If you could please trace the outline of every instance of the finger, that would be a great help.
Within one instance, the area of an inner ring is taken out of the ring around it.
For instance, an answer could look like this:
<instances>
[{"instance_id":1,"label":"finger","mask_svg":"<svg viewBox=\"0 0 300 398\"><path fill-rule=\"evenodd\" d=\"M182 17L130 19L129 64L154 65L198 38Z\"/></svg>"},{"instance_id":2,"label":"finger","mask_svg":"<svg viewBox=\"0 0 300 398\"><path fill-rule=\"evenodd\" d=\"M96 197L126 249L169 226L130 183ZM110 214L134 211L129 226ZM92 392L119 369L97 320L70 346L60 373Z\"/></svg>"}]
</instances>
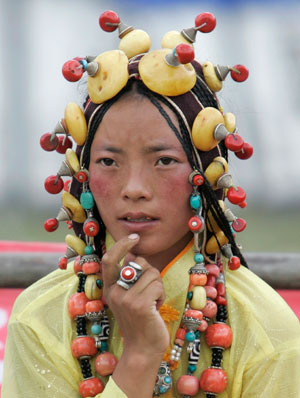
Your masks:
<instances>
[{"instance_id":1,"label":"finger","mask_svg":"<svg viewBox=\"0 0 300 398\"><path fill-rule=\"evenodd\" d=\"M138 243L139 239L139 234L132 234L125 237L116 242L114 246L107 252L106 252L102 258L102 266L103 280L106 287L110 286L116 282L119 277L120 271L120 266L119 264L122 258Z\"/></svg>"}]
</instances>

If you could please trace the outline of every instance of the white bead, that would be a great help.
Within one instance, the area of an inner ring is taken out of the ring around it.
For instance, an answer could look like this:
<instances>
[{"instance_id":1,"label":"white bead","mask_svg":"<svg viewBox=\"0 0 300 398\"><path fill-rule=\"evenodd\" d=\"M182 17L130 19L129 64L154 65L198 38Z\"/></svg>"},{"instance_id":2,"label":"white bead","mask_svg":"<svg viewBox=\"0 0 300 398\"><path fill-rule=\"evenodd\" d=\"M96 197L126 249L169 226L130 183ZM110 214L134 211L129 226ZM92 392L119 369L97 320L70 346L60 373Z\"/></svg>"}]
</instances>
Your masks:
<instances>
[{"instance_id":1,"label":"white bead","mask_svg":"<svg viewBox=\"0 0 300 398\"><path fill-rule=\"evenodd\" d=\"M172 349L171 352L171 354L176 354L176 349Z\"/></svg>"}]
</instances>

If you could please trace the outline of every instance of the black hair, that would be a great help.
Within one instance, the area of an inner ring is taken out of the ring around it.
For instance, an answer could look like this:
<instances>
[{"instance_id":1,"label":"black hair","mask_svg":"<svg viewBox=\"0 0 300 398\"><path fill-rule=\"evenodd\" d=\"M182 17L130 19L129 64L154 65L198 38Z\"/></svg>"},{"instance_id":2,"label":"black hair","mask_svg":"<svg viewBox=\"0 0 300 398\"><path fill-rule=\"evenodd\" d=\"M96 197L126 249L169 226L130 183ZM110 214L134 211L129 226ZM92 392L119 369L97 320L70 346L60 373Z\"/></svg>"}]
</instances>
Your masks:
<instances>
[{"instance_id":1,"label":"black hair","mask_svg":"<svg viewBox=\"0 0 300 398\"><path fill-rule=\"evenodd\" d=\"M93 140L97 130L105 114L115 102L116 102L125 94L131 91L135 88L137 94L150 100L164 118L180 142L186 154L188 160L192 168L198 170L204 179L204 184L200 187L200 192L204 200L205 206L205 216L210 211L212 215L219 227L224 233L230 243L233 255L237 256L241 259L241 264L247 267L247 264L236 243L228 221L225 216L218 202L218 197L203 173L200 168L200 166L197 162L188 129L182 117L176 108L164 97L151 91L145 86L141 80L129 79L127 85L113 98L104 103L96 113L93 118L90 125L88 137L83 150L82 159L83 166L88 169L90 161L90 151ZM192 91L204 107L212 106L218 109L219 107L216 97L210 92L201 78L197 78L196 83ZM101 226L98 238L100 239L95 239L95 246L98 253L101 257L102 251L102 242L105 237L105 228L97 208L95 207L94 212L95 217L100 220ZM179 125L179 130L174 124L168 114L162 106L162 104L166 105L177 117ZM227 149L222 141L219 146L222 155L227 161L228 157ZM216 239L221 251L221 246L217 239L216 234L212 232Z\"/></svg>"}]
</instances>

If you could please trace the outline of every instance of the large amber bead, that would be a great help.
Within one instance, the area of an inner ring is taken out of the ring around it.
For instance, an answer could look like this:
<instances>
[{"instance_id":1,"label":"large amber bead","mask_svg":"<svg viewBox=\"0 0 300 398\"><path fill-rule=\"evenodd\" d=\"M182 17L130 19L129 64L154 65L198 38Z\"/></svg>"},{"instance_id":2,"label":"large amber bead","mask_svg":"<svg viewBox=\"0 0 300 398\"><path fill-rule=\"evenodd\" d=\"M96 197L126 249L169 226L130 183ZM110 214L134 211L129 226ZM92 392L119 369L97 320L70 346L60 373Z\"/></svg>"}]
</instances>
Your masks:
<instances>
[{"instance_id":1,"label":"large amber bead","mask_svg":"<svg viewBox=\"0 0 300 398\"><path fill-rule=\"evenodd\" d=\"M72 102L68 103L65 109L64 119L68 130L72 137L78 145L84 145L87 135L87 125L85 117L80 107L76 103Z\"/></svg>"},{"instance_id":2,"label":"large amber bead","mask_svg":"<svg viewBox=\"0 0 300 398\"><path fill-rule=\"evenodd\" d=\"M220 156L215 158L214 158L212 163L209 164L204 173L206 178L214 189L217 188L217 182L218 180L223 174L228 172L228 165L226 159Z\"/></svg>"},{"instance_id":3,"label":"large amber bead","mask_svg":"<svg viewBox=\"0 0 300 398\"><path fill-rule=\"evenodd\" d=\"M216 232L221 229L220 228L212 214L211 210L209 210L207 214L208 219L207 224L208 228L211 232L214 231ZM222 211L225 212L226 208L225 202L221 200L218 201L220 208L221 206Z\"/></svg>"},{"instance_id":4,"label":"large amber bead","mask_svg":"<svg viewBox=\"0 0 300 398\"><path fill-rule=\"evenodd\" d=\"M203 151L208 151L212 149L217 146L218 142L214 137L214 131L217 125L224 123L224 119L221 113L218 109L211 107L206 107L198 113L194 121L192 128L192 136L195 146L199 149Z\"/></svg>"},{"instance_id":5,"label":"large amber bead","mask_svg":"<svg viewBox=\"0 0 300 398\"><path fill-rule=\"evenodd\" d=\"M65 190L62 194L62 200L63 206L71 211L72 215L72 220L79 223L83 223L86 219L86 214L80 203L73 195L66 191ZM84 253L83 251L82 256Z\"/></svg>"},{"instance_id":6,"label":"large amber bead","mask_svg":"<svg viewBox=\"0 0 300 398\"><path fill-rule=\"evenodd\" d=\"M82 256L85 254L85 250L84 250L86 246L85 242L75 235L67 234L65 238L65 241L67 245L68 246L81 256Z\"/></svg>"},{"instance_id":7,"label":"large amber bead","mask_svg":"<svg viewBox=\"0 0 300 398\"><path fill-rule=\"evenodd\" d=\"M92 274L87 276L85 284L85 294L88 299L93 300L98 300L101 298L102 294L102 289L98 287L97 283L97 279L99 279L100 278L96 275L92 275Z\"/></svg>"},{"instance_id":8,"label":"large amber bead","mask_svg":"<svg viewBox=\"0 0 300 398\"><path fill-rule=\"evenodd\" d=\"M151 90L161 95L172 96L177 96L187 92L196 84L196 73L194 68L190 63L173 66L168 65L165 60L165 56L173 51L169 49L162 49L160 50L152 51L141 58L139 65L139 73L144 84Z\"/></svg>"},{"instance_id":9,"label":"large amber bead","mask_svg":"<svg viewBox=\"0 0 300 398\"><path fill-rule=\"evenodd\" d=\"M192 288L193 296L189 303L191 309L200 310L201 310L205 307L206 303L206 299L207 299L206 295L206 291L203 286L196 286Z\"/></svg>"},{"instance_id":10,"label":"large amber bead","mask_svg":"<svg viewBox=\"0 0 300 398\"><path fill-rule=\"evenodd\" d=\"M218 243L215 237L216 236L212 236L208 241L206 245L206 250L207 254L213 254L217 253L220 249L218 244L219 241L220 246L222 246L227 243L228 243L228 239L225 235L222 230L219 230L216 234L218 241Z\"/></svg>"},{"instance_id":11,"label":"large amber bead","mask_svg":"<svg viewBox=\"0 0 300 398\"><path fill-rule=\"evenodd\" d=\"M135 29L125 35L120 41L119 45L119 49L123 51L129 59L136 55L148 52L151 46L151 40L149 36L145 31L139 29Z\"/></svg>"},{"instance_id":12,"label":"large amber bead","mask_svg":"<svg viewBox=\"0 0 300 398\"><path fill-rule=\"evenodd\" d=\"M167 48L172 49L176 47L178 45L182 43L186 43L190 45L193 45L178 31L168 31L163 37L161 43L161 47L163 48Z\"/></svg>"},{"instance_id":13,"label":"large amber bead","mask_svg":"<svg viewBox=\"0 0 300 398\"><path fill-rule=\"evenodd\" d=\"M88 76L88 90L91 100L95 103L99 104L110 99L120 92L121 90L127 83L129 75L128 70L128 59L124 52L119 50L114 50L105 52L96 57L93 62L98 63L99 67L97 73L93 76Z\"/></svg>"},{"instance_id":14,"label":"large amber bead","mask_svg":"<svg viewBox=\"0 0 300 398\"><path fill-rule=\"evenodd\" d=\"M208 86L212 91L216 92L221 90L222 88L222 81L217 77L214 66L210 61L206 62L202 65L202 68L205 80Z\"/></svg>"}]
</instances>

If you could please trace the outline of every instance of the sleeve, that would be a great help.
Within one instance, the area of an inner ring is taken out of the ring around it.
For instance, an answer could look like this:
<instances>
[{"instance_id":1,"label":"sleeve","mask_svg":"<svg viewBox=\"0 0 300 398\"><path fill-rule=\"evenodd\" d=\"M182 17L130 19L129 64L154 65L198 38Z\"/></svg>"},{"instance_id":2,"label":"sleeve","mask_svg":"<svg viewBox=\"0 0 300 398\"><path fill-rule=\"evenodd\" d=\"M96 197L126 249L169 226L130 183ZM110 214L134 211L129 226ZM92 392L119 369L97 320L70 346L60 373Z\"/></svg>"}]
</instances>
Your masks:
<instances>
[{"instance_id":1,"label":"sleeve","mask_svg":"<svg viewBox=\"0 0 300 398\"><path fill-rule=\"evenodd\" d=\"M252 365L249 369L245 370L243 381L243 388L241 396L244 398L255 398L260 397L271 398L281 398L283 397L296 398L300 397L300 384L299 380L300 370L300 341L298 338L290 348L279 352L275 352L271 355L263 359Z\"/></svg>"},{"instance_id":2,"label":"sleeve","mask_svg":"<svg viewBox=\"0 0 300 398\"><path fill-rule=\"evenodd\" d=\"M78 390L78 385L81 379L78 362L69 356L68 347L64 348L63 341L59 347L51 347L51 341L43 341L42 334L36 334L29 326L15 320L9 324L5 350L4 369L2 388L2 398L42 398L80 398ZM114 382L111 377L103 392L97 395L97 398L127 398L125 395ZM56 352L60 352L59 356Z\"/></svg>"}]
</instances>

